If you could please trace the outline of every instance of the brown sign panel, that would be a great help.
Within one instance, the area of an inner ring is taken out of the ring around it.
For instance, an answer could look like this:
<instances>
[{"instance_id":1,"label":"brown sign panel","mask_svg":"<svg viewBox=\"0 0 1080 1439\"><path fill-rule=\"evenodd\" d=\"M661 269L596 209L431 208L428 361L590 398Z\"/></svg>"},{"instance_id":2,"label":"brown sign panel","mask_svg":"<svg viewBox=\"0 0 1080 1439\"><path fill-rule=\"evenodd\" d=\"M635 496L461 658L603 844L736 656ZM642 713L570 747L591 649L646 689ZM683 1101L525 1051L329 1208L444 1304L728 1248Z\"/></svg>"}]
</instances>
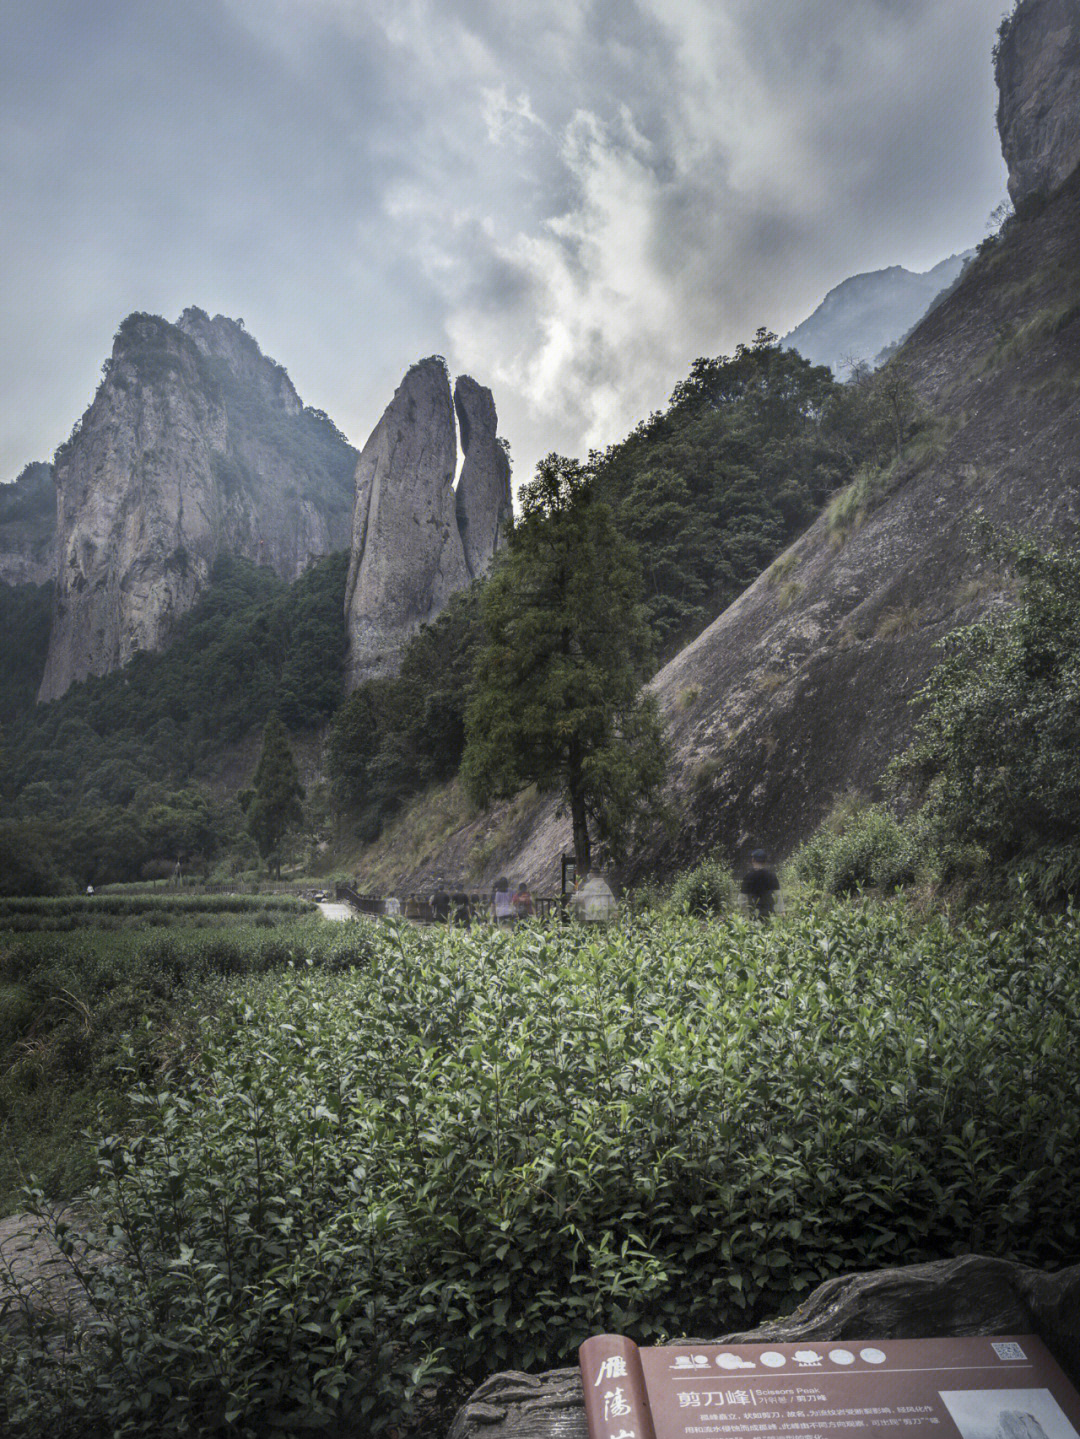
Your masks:
<instances>
[{"instance_id":1,"label":"brown sign panel","mask_svg":"<svg viewBox=\"0 0 1080 1439\"><path fill-rule=\"evenodd\" d=\"M1022 1335L920 1340L829 1341L768 1345L677 1345L642 1349L620 1336L598 1336L581 1347L582 1375L591 1439L1080 1439L1080 1398L1038 1337Z\"/></svg>"}]
</instances>

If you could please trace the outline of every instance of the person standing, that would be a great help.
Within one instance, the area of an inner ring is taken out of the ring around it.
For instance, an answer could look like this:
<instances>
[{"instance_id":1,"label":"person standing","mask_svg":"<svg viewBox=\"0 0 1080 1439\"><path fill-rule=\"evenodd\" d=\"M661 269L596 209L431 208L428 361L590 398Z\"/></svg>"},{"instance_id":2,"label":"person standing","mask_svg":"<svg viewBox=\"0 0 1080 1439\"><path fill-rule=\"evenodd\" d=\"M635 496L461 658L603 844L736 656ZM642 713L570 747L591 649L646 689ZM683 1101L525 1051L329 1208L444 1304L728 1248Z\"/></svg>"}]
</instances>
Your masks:
<instances>
[{"instance_id":1,"label":"person standing","mask_svg":"<svg viewBox=\"0 0 1080 1439\"><path fill-rule=\"evenodd\" d=\"M775 911L779 882L775 873L768 865L766 852L759 849L751 853L751 867L741 882L741 893L746 896L749 907L761 920L768 920Z\"/></svg>"}]
</instances>

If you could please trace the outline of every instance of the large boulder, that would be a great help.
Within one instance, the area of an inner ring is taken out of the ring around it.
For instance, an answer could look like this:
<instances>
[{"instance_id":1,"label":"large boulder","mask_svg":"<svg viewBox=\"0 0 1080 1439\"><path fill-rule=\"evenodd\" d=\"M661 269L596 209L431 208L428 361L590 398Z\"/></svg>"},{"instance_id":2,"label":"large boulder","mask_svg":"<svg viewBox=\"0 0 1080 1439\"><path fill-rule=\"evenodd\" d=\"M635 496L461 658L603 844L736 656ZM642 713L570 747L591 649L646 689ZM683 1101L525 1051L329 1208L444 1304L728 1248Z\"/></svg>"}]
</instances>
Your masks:
<instances>
[{"instance_id":1,"label":"large boulder","mask_svg":"<svg viewBox=\"0 0 1080 1439\"><path fill-rule=\"evenodd\" d=\"M1038 194L1048 194L1058 188L1080 164L1080 9L1075 0L1023 0L1003 26L997 53L997 75L1000 91L998 122L1004 155L1009 168L1009 192L1017 207Z\"/></svg>"},{"instance_id":2,"label":"large boulder","mask_svg":"<svg viewBox=\"0 0 1080 1439\"><path fill-rule=\"evenodd\" d=\"M708 1340L693 1335L693 1343L788 1343L850 1339L894 1339L1036 1332L1041 1337L1074 1384L1080 1383L1080 1264L1051 1274L992 1258L969 1256L938 1262L839 1277L822 1284L791 1315L751 1331L724 1334ZM576 1366L535 1375L514 1372L498 1373L484 1382L458 1411L448 1437L454 1439L587 1439L580 1376Z\"/></svg>"}]
</instances>

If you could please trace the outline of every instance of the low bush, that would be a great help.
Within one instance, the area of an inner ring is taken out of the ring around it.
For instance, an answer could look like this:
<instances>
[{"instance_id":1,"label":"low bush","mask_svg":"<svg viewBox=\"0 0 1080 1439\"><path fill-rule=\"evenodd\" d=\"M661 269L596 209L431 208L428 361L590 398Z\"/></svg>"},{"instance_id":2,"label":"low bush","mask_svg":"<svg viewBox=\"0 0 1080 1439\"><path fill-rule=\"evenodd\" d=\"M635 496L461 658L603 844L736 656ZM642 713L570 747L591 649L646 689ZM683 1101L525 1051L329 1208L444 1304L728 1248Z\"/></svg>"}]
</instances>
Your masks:
<instances>
[{"instance_id":1,"label":"low bush","mask_svg":"<svg viewBox=\"0 0 1080 1439\"><path fill-rule=\"evenodd\" d=\"M476 934L389 927L376 931L377 961L339 976L311 971L249 981L193 1039L180 1084L159 1077L135 1090L138 1127L102 1140L96 1203L122 1247L123 1268L88 1274L104 1327L101 1342L57 1360L45 1334L7 1341L2 1358L7 1434L275 1436L305 1430L375 1434L415 1422L434 1385L448 1404L490 1370L571 1363L576 1345L592 1331L626 1332L641 1340L745 1327L842 1271L983 1251L1038 1266L1070 1261L1077 1244L1080 1114L1060 1099L1080 1088L1080 922L1076 914L993 926L976 912L957 930L888 904L804 914L764 930L735 916L722 927L672 919L594 933L568 929Z\"/></svg>"},{"instance_id":2,"label":"low bush","mask_svg":"<svg viewBox=\"0 0 1080 1439\"><path fill-rule=\"evenodd\" d=\"M316 964L340 971L372 960L371 931L362 925L337 925L331 934L321 919L266 929L258 923L280 911L258 908L245 926L133 929L30 933L8 939L0 949L0 1215L16 1206L24 1172L35 1170L53 1200L70 1197L93 1179L93 1143L86 1131L100 1122L113 1126L128 1113L124 1093L132 1074L147 1078L177 1060L197 1014L216 1012L229 987L246 976Z\"/></svg>"},{"instance_id":3,"label":"low bush","mask_svg":"<svg viewBox=\"0 0 1080 1439\"><path fill-rule=\"evenodd\" d=\"M706 917L718 915L731 910L736 903L736 886L731 874L716 859L708 858L695 867L679 874L672 883L669 898L669 906L673 914Z\"/></svg>"},{"instance_id":4,"label":"low bush","mask_svg":"<svg viewBox=\"0 0 1080 1439\"><path fill-rule=\"evenodd\" d=\"M912 882L932 865L934 859L916 821L901 822L884 806L868 805L854 810L846 806L812 836L789 861L788 872L793 879L821 893L843 895L869 887L889 891Z\"/></svg>"}]
</instances>

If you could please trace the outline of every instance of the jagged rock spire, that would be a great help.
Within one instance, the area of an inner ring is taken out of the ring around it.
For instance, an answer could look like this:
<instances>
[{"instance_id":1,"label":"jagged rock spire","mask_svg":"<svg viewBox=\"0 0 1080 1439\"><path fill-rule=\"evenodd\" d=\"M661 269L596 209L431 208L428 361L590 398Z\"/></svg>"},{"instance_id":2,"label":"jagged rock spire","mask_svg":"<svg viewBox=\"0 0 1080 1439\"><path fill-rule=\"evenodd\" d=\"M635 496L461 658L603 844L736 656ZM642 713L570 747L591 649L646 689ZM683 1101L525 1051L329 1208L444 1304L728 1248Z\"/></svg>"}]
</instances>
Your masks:
<instances>
[{"instance_id":1,"label":"jagged rock spire","mask_svg":"<svg viewBox=\"0 0 1080 1439\"><path fill-rule=\"evenodd\" d=\"M433 356L412 365L364 447L357 466L352 553L345 605L348 636L347 684L350 691L365 680L395 671L403 644L422 624L432 620L455 593L486 570L510 520L509 464L496 436L496 411L490 392L467 377L459 378L453 400L445 361ZM453 488L457 456L454 416L455 403L461 428L464 463L456 496Z\"/></svg>"}]
</instances>

